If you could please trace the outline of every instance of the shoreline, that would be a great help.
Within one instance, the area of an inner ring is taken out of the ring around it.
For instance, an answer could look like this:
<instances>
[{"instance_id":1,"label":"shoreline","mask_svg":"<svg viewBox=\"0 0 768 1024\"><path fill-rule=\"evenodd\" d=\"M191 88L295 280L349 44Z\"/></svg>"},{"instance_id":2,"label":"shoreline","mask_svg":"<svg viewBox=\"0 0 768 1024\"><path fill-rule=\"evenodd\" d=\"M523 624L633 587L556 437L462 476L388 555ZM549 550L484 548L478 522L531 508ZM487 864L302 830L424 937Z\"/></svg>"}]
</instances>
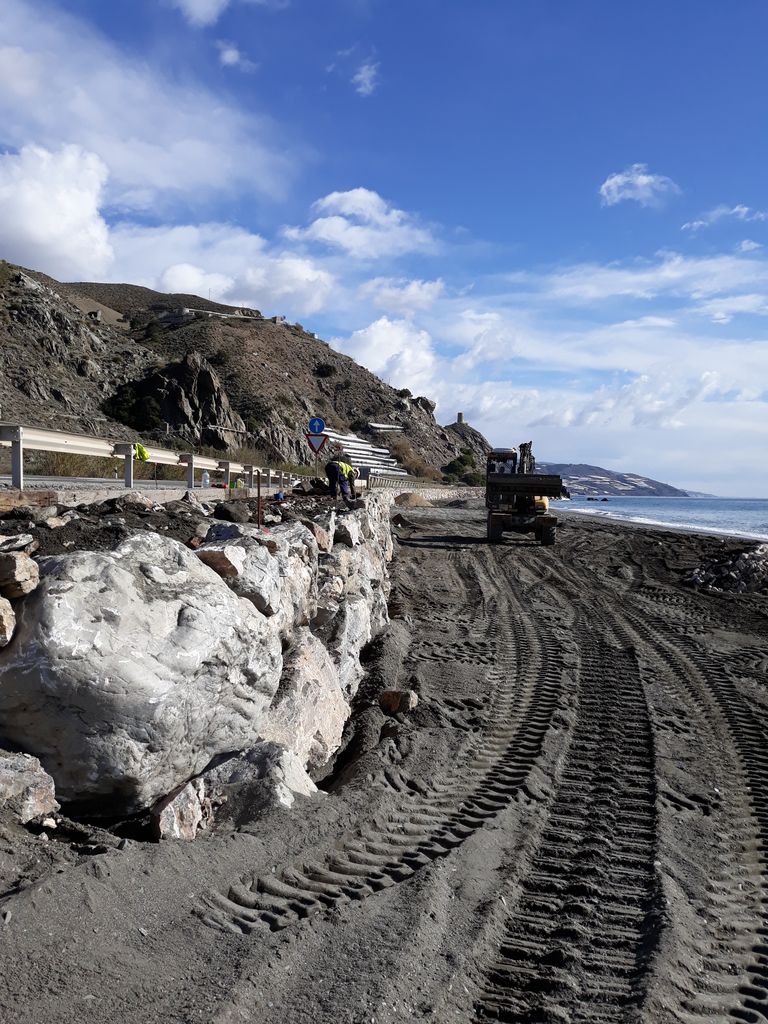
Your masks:
<instances>
[{"instance_id":1,"label":"shoreline","mask_svg":"<svg viewBox=\"0 0 768 1024\"><path fill-rule=\"evenodd\" d=\"M678 524L660 523L619 518L596 510L578 509L569 508L563 511L558 504L556 508L556 513L564 518L571 516L580 517L587 520L609 523L613 526L621 526L633 529L644 529L668 533L677 533L685 535L693 534L720 540L732 540L743 541L755 544L768 543L768 536L763 536L717 529L716 527L706 528L695 526L685 526Z\"/></svg>"}]
</instances>

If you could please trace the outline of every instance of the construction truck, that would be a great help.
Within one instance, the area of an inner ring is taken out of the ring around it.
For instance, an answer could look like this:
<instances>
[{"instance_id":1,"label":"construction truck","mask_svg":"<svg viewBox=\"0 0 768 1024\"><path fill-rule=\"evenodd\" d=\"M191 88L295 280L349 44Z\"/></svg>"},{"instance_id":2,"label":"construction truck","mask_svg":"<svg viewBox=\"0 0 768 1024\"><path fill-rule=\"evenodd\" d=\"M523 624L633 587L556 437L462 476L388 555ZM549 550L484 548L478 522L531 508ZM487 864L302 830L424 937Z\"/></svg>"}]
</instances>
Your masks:
<instances>
[{"instance_id":1,"label":"construction truck","mask_svg":"<svg viewBox=\"0 0 768 1024\"><path fill-rule=\"evenodd\" d=\"M487 455L486 485L487 531L488 542L501 543L504 532L533 533L536 541L542 545L554 545L556 537L557 517L549 511L549 499L562 497L563 489L562 478L558 475L536 474L531 442L524 442L517 448L494 448Z\"/></svg>"}]
</instances>

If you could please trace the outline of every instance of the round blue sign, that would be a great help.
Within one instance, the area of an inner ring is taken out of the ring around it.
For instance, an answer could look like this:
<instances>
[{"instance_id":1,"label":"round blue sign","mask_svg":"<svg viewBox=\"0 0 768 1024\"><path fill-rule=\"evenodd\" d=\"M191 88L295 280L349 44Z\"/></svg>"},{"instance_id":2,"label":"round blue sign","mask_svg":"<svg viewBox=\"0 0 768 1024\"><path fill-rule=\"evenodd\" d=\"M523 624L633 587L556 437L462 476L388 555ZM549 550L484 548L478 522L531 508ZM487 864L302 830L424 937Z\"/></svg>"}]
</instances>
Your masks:
<instances>
[{"instance_id":1,"label":"round blue sign","mask_svg":"<svg viewBox=\"0 0 768 1024\"><path fill-rule=\"evenodd\" d=\"M309 434L320 434L324 432L326 425L324 420L318 417L310 419L309 424Z\"/></svg>"}]
</instances>

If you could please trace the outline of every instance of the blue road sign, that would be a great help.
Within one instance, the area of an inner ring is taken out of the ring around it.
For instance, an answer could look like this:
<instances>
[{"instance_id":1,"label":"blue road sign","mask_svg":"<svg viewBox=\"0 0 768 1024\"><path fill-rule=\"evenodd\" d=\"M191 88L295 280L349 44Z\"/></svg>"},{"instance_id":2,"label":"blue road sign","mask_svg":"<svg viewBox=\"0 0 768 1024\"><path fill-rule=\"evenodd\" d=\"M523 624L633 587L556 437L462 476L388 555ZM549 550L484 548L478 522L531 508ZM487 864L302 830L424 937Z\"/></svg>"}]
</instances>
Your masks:
<instances>
[{"instance_id":1,"label":"blue road sign","mask_svg":"<svg viewBox=\"0 0 768 1024\"><path fill-rule=\"evenodd\" d=\"M322 434L325 430L326 425L324 419L317 417L311 419L309 422L309 434Z\"/></svg>"}]
</instances>

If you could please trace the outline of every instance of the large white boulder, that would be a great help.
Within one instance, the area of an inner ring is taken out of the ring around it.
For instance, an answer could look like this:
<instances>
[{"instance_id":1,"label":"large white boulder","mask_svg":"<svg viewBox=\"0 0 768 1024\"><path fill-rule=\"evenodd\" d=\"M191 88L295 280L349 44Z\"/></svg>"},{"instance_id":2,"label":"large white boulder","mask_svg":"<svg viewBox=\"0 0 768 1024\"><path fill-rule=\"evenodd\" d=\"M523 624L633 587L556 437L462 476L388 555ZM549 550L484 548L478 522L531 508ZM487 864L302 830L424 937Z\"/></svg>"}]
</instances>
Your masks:
<instances>
[{"instance_id":1,"label":"large white boulder","mask_svg":"<svg viewBox=\"0 0 768 1024\"><path fill-rule=\"evenodd\" d=\"M198 550L199 557L218 570L233 591L253 603L263 614L274 617L274 627L286 638L294 628L306 625L315 615L317 604L318 546L313 534L301 523L282 524L267 530L248 524L218 523L211 528L204 544Z\"/></svg>"},{"instance_id":2,"label":"large white boulder","mask_svg":"<svg viewBox=\"0 0 768 1024\"><path fill-rule=\"evenodd\" d=\"M41 559L41 586L20 605L14 641L0 653L0 732L37 754L56 781L58 794L66 800L110 798L113 808L141 809L201 771L214 755L249 747L257 737L262 714L277 689L282 666L281 640L269 621L251 603L240 598L190 550L175 541L149 532L130 537L113 552L81 552Z\"/></svg>"},{"instance_id":3,"label":"large white boulder","mask_svg":"<svg viewBox=\"0 0 768 1024\"><path fill-rule=\"evenodd\" d=\"M350 714L350 707L344 696L337 666L320 640L307 629L297 630L291 647L284 657L284 667L279 689L270 707L263 716L260 732L261 739L280 744L295 754L303 765L311 770L323 765L338 748L341 742L344 726Z\"/></svg>"},{"instance_id":4,"label":"large white boulder","mask_svg":"<svg viewBox=\"0 0 768 1024\"><path fill-rule=\"evenodd\" d=\"M26 753L13 753L0 750L0 812L9 812L21 825L59 810L59 805L55 797L54 781L43 769L38 759Z\"/></svg>"}]
</instances>

